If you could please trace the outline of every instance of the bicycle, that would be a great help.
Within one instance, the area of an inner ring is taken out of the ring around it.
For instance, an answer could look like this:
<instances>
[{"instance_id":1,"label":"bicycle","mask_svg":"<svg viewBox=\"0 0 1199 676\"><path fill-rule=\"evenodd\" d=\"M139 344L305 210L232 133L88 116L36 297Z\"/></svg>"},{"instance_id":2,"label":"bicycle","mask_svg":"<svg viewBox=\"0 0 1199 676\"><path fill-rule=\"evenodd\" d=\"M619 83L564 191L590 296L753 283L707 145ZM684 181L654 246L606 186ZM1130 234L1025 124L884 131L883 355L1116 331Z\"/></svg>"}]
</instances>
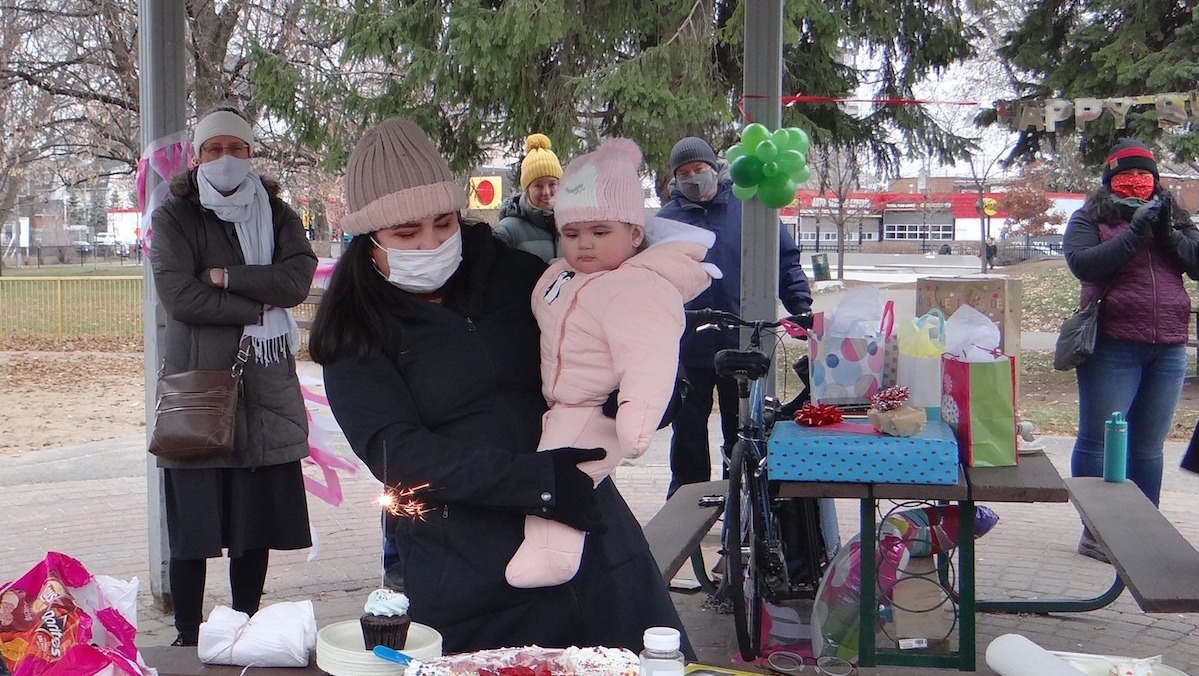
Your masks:
<instances>
[{"instance_id":1,"label":"bicycle","mask_svg":"<svg viewBox=\"0 0 1199 676\"><path fill-rule=\"evenodd\" d=\"M765 377L773 366L771 356L762 350L762 333L786 326L790 330L797 325L781 321L745 320L729 312L710 310L687 311L688 319L704 328L730 329L750 328L747 350L722 349L715 357L716 374L736 380L739 400L738 438L725 459L728 477L722 540L723 577L716 597L725 597L730 602L742 658L748 662L756 659L761 642L763 602L815 596L823 568L827 563L814 500L778 499L776 489L770 485L766 468L766 441L780 410L778 400L765 396Z\"/></svg>"}]
</instances>

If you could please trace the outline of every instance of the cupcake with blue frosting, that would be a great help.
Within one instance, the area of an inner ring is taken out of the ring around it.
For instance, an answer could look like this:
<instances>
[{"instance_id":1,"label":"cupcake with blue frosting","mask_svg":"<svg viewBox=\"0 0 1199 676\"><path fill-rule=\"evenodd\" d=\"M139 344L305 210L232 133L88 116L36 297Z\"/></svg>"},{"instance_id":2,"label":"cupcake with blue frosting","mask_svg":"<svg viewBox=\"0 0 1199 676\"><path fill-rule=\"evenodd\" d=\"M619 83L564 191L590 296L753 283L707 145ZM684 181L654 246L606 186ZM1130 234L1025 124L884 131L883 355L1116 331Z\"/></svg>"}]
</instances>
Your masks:
<instances>
[{"instance_id":1,"label":"cupcake with blue frosting","mask_svg":"<svg viewBox=\"0 0 1199 676\"><path fill-rule=\"evenodd\" d=\"M397 650L403 650L412 619L408 616L409 600L405 594L386 589L377 589L370 593L364 607L364 614L359 618L366 650L371 650L378 644Z\"/></svg>"}]
</instances>

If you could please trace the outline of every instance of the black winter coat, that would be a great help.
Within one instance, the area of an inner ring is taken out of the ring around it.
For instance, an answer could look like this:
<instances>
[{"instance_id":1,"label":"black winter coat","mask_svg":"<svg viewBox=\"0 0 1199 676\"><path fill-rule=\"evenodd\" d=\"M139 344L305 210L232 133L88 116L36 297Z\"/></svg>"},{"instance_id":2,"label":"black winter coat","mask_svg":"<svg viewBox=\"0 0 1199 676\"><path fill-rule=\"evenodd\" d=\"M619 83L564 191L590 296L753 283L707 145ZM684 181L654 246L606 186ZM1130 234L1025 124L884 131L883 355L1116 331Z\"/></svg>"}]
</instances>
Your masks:
<instances>
[{"instance_id":1,"label":"black winter coat","mask_svg":"<svg viewBox=\"0 0 1199 676\"><path fill-rule=\"evenodd\" d=\"M449 292L442 303L428 302L389 285L381 276L369 283L384 285L391 303L386 319L391 336L380 355L363 361L350 355L332 360L324 369L326 391L333 413L354 450L376 476L392 486L412 487L429 484L415 495L431 509L423 518L401 519L396 538L412 619L440 630L447 653L532 644L549 647L603 645L640 650L643 629L656 625L682 626L638 524L610 479L597 488L608 534L588 537L580 571L571 582L551 588L515 589L505 581L505 567L524 537L524 515L541 512L543 492L554 491L553 470L548 458L536 453L545 403L540 390L538 328L530 308L531 292L544 264L534 256L499 245L486 225L463 225L463 264L448 285L464 293Z\"/></svg>"},{"instance_id":2,"label":"black winter coat","mask_svg":"<svg viewBox=\"0 0 1199 676\"><path fill-rule=\"evenodd\" d=\"M151 263L157 294L167 314L165 340L159 347L163 374L195 369L223 369L232 367L245 325L258 321L263 304L286 308L294 307L306 299L317 263L297 213L278 198L278 184L264 179L272 209L275 243L271 265L246 265L234 225L218 218L214 212L200 205L195 169L175 176L171 184L172 195L152 215ZM264 366L251 357L244 371L235 429L236 454L204 461L180 463L159 457L158 466L166 468L250 467L284 464L306 457L309 453L307 415L291 354L284 360ZM209 281L207 271L213 267L228 269L228 289L217 288Z\"/></svg>"}]
</instances>

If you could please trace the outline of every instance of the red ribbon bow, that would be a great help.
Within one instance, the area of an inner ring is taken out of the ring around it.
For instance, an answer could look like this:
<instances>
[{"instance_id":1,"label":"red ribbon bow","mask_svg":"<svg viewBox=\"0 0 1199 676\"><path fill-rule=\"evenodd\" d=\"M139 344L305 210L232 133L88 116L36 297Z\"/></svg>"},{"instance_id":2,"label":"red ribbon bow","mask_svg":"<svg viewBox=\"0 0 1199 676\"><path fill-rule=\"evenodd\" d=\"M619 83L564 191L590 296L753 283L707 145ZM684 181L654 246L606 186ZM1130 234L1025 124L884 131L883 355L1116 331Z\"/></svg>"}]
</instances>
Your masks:
<instances>
[{"instance_id":1,"label":"red ribbon bow","mask_svg":"<svg viewBox=\"0 0 1199 676\"><path fill-rule=\"evenodd\" d=\"M844 417L842 411L834 405L828 404L817 404L805 403L795 416L795 422L802 425L813 427L840 423Z\"/></svg>"}]
</instances>

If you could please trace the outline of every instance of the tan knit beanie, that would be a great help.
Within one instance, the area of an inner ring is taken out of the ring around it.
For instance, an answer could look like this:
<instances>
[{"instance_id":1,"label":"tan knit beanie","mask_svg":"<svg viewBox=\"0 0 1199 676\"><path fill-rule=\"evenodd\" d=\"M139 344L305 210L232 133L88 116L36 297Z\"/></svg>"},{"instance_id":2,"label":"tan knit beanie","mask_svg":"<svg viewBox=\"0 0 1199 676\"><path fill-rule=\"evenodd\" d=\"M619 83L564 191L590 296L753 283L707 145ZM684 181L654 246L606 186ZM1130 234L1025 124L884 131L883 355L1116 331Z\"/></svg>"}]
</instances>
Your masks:
<instances>
[{"instance_id":1,"label":"tan knit beanie","mask_svg":"<svg viewBox=\"0 0 1199 676\"><path fill-rule=\"evenodd\" d=\"M345 179L347 212L341 222L343 231L352 235L366 234L385 228L463 209L468 205L466 190L454 179L447 164L433 143L417 124L407 119L391 118L370 129L357 144L347 163Z\"/></svg>"},{"instance_id":2,"label":"tan knit beanie","mask_svg":"<svg viewBox=\"0 0 1199 676\"><path fill-rule=\"evenodd\" d=\"M558 158L552 150L551 140L543 134L535 133L527 137L525 143L526 154L521 164L520 182L522 190L527 189L530 184L539 178L545 177L562 178L563 170Z\"/></svg>"}]
</instances>

